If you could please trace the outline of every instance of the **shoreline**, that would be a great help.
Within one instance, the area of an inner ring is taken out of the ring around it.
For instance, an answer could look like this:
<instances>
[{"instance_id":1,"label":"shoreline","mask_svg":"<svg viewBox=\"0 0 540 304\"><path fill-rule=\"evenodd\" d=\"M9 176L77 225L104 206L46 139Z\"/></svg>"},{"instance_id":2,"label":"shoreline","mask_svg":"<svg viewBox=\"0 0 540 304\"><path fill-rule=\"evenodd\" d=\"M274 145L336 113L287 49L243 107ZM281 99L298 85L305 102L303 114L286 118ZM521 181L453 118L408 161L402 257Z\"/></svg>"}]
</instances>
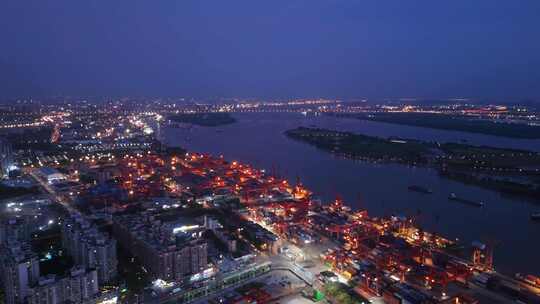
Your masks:
<instances>
[{"instance_id":1,"label":"shoreline","mask_svg":"<svg viewBox=\"0 0 540 304\"><path fill-rule=\"evenodd\" d=\"M345 159L357 160L385 164L396 164L430 168L436 170L439 175L466 184L470 184L502 193L520 197L535 198L540 197L540 186L538 182L540 174L537 169L525 170L521 168L533 161L540 163L540 153L529 151L497 148L450 143L441 144L421 141L391 138L387 139L349 132L344 132L320 128L309 128L302 127L285 131L288 138L314 146L319 149ZM540 200L535 200L534 203L540 203Z\"/></svg>"},{"instance_id":2,"label":"shoreline","mask_svg":"<svg viewBox=\"0 0 540 304\"><path fill-rule=\"evenodd\" d=\"M417 113L398 113L384 112L386 113L353 114L327 113L327 115L342 118L356 119L366 121L380 122L415 127L419 127L437 130L454 131L493 136L512 139L540 140L540 127L523 124L504 122L496 122L485 120L475 119L462 115L437 114Z\"/></svg>"},{"instance_id":3,"label":"shoreline","mask_svg":"<svg viewBox=\"0 0 540 304\"><path fill-rule=\"evenodd\" d=\"M182 123L195 125L205 127L217 127L232 124L237 122L236 118L228 113L222 112L224 113L219 112L219 113L210 112L208 113L182 113L172 114L167 117L167 120L172 123Z\"/></svg>"}]
</instances>

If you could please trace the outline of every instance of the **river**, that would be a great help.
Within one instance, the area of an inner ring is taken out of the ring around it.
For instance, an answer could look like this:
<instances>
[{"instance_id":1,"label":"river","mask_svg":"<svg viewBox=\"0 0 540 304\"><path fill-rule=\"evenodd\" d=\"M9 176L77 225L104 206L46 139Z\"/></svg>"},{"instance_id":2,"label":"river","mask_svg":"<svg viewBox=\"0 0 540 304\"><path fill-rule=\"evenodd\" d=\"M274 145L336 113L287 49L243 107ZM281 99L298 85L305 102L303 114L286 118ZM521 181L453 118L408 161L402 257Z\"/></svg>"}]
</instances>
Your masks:
<instances>
[{"instance_id":1,"label":"river","mask_svg":"<svg viewBox=\"0 0 540 304\"><path fill-rule=\"evenodd\" d=\"M341 159L307 144L288 139L282 132L300 126L314 126L354 132L383 137L394 136L432 141L458 141L465 139L469 143L540 151L540 140L523 140L503 138L477 134L429 129L353 119L343 119L325 116L306 116L289 113L253 113L233 115L238 119L238 123L217 127L194 127L190 129L163 128L165 143L181 146L191 151L221 155L230 160L239 160L284 176L294 182L297 178L325 202L334 199L339 194L353 209L366 209L373 216L403 215L416 216L422 228L452 239L457 238L468 243L474 240L493 241L497 244L494 256L496 270L508 273L518 272L540 274L540 242L536 241L540 233L540 223L528 220L531 212L540 211L540 206L523 200L502 196L496 192L450 180L439 176L435 170L394 164L381 164ZM484 208L478 208L447 200L451 191L468 199L485 202ZM434 194L423 194L409 191L407 187L413 184L422 185L433 190Z\"/></svg>"}]
</instances>

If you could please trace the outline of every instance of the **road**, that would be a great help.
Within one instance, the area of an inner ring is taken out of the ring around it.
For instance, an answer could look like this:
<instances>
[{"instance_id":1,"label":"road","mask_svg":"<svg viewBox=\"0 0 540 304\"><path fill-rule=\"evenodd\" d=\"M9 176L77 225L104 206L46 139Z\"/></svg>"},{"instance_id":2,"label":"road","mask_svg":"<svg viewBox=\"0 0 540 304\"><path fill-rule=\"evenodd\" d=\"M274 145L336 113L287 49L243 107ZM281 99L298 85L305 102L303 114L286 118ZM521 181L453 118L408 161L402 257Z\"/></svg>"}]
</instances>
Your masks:
<instances>
[{"instance_id":1,"label":"road","mask_svg":"<svg viewBox=\"0 0 540 304\"><path fill-rule=\"evenodd\" d=\"M67 201L59 195L56 192L51 186L50 184L49 184L37 175L37 170L39 169L25 169L26 173L30 175L50 196L52 201L53 201L59 204L66 209L69 213L81 215L81 213L76 209L70 205L68 201Z\"/></svg>"},{"instance_id":2,"label":"road","mask_svg":"<svg viewBox=\"0 0 540 304\"><path fill-rule=\"evenodd\" d=\"M283 238L284 246L292 249L297 253L301 253L300 255L287 256L283 254L275 255L269 255L263 254L265 258L269 259L273 264L273 269L289 270L308 285L312 286L316 279L316 276L321 272L330 269L320 260L320 254L330 248L340 247L335 243L325 237L322 243L306 245L300 248ZM78 210L71 206L70 202L58 195L53 187L37 175L37 169L27 169L26 171L50 196L53 201L59 204L72 214L81 214ZM499 294L477 285L471 284L471 288L468 293L474 294L483 303L506 303L509 299ZM540 289L495 272L493 274L501 279L512 283L535 294L540 294ZM373 302L381 302L379 297L374 297L369 300ZM291 303L297 303L297 297L291 296ZM269 227L264 227L270 230Z\"/></svg>"},{"instance_id":3,"label":"road","mask_svg":"<svg viewBox=\"0 0 540 304\"><path fill-rule=\"evenodd\" d=\"M291 272L287 270L273 269L270 272L262 276L245 281L240 284L232 286L220 291L193 301L192 304L200 304L207 303L212 299L217 299L226 295L230 295L237 288L252 282L262 282L266 284L272 297L272 301L298 293L307 285ZM282 287L279 283L284 280L286 280L292 283L291 289Z\"/></svg>"}]
</instances>

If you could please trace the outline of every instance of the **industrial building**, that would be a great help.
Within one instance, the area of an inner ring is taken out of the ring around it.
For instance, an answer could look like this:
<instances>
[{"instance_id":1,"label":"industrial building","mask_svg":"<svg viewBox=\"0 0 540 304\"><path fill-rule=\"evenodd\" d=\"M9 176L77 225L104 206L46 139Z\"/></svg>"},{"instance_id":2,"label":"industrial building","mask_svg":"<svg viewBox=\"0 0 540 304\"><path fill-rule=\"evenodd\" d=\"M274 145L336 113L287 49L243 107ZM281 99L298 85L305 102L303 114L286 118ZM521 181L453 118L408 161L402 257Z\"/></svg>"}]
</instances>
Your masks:
<instances>
[{"instance_id":1,"label":"industrial building","mask_svg":"<svg viewBox=\"0 0 540 304\"><path fill-rule=\"evenodd\" d=\"M58 171L59 170L49 167L43 167L39 169L39 175L46 181L50 184L66 180L66 176Z\"/></svg>"}]
</instances>

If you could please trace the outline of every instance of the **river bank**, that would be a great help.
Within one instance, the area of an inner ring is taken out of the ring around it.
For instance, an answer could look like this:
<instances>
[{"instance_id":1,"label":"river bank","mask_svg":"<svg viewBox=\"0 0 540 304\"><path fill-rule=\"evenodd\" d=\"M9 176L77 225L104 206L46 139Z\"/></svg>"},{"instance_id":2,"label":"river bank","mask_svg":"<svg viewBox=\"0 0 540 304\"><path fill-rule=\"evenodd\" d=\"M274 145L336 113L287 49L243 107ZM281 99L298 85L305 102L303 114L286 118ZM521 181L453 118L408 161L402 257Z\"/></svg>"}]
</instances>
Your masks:
<instances>
[{"instance_id":1,"label":"river bank","mask_svg":"<svg viewBox=\"0 0 540 304\"><path fill-rule=\"evenodd\" d=\"M301 182L325 202L333 201L338 193L354 209L366 209L374 216L404 215L416 217L422 228L453 238L458 238L464 242L471 242L477 240L496 239L498 243L494 258L498 269L507 273L524 272L540 273L540 266L536 261L540 251L540 244L530 241L530 236L540 234L540 224L528 220L531 213L538 211L538 206L528 203L528 199L503 196L493 191L441 177L435 169L417 166L345 159L300 142L288 138L283 132L298 127L317 127L362 133L370 136L412 138L429 141L439 138L441 143L467 137L471 144L485 144L493 142L493 137L394 125L390 124L322 116L307 117L300 114L282 113L246 113L232 115L238 122L220 127L223 132L216 132L215 128L195 127L189 129L163 127L164 140L169 144L182 146L189 150L224 156L227 160L241 160L294 181L301 176ZM504 139L495 143L505 147L525 149L532 146L536 152L540 145L539 141ZM449 201L448 196L452 192L472 200L485 202L486 208L476 208L457 202ZM409 185L422 185L433 190L433 194L427 195L408 190Z\"/></svg>"},{"instance_id":2,"label":"river bank","mask_svg":"<svg viewBox=\"0 0 540 304\"><path fill-rule=\"evenodd\" d=\"M440 175L470 184L476 185L508 194L526 196L536 199L540 198L540 153L529 151L488 147L454 143L437 143L395 138L385 138L369 136L350 132L345 132L320 128L299 127L285 131L285 135L293 139L313 145L322 150L347 158L368 160L384 163L392 162L416 166L428 166L435 169Z\"/></svg>"},{"instance_id":3,"label":"river bank","mask_svg":"<svg viewBox=\"0 0 540 304\"><path fill-rule=\"evenodd\" d=\"M505 122L496 122L471 116L443 114L421 113L398 113L385 112L381 113L343 114L329 114L337 117L390 123L394 124L412 126L432 128L433 129L459 131L504 137L522 139L540 139L540 126Z\"/></svg>"}]
</instances>

